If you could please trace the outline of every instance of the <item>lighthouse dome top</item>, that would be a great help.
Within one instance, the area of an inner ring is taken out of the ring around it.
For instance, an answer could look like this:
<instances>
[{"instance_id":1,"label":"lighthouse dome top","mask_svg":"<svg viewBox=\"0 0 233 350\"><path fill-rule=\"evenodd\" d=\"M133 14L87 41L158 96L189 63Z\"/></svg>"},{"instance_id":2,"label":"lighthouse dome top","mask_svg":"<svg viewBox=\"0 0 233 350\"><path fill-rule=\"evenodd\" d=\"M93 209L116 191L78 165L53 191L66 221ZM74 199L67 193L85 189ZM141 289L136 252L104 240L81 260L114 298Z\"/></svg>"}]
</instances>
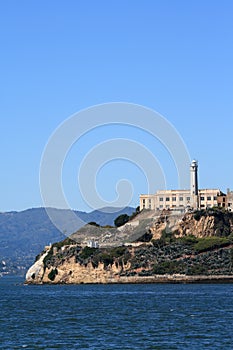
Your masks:
<instances>
[{"instance_id":1,"label":"lighthouse dome top","mask_svg":"<svg viewBox=\"0 0 233 350\"><path fill-rule=\"evenodd\" d=\"M194 159L192 162L192 166L196 166L198 164L197 160Z\"/></svg>"}]
</instances>

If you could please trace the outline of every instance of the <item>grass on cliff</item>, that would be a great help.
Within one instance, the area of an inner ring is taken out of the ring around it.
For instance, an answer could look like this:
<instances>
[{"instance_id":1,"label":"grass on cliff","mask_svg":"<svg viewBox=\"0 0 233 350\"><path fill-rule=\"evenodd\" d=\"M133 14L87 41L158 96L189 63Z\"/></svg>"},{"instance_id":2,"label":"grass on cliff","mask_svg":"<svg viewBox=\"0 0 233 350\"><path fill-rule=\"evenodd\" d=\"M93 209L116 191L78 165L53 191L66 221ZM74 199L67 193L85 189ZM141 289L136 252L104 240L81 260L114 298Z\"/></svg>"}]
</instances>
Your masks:
<instances>
[{"instance_id":1,"label":"grass on cliff","mask_svg":"<svg viewBox=\"0 0 233 350\"><path fill-rule=\"evenodd\" d=\"M199 238L198 240L194 245L193 247L196 252L199 253L207 251L224 247L229 246L231 243L232 245L232 239L226 237L222 237L212 236L213 237Z\"/></svg>"}]
</instances>

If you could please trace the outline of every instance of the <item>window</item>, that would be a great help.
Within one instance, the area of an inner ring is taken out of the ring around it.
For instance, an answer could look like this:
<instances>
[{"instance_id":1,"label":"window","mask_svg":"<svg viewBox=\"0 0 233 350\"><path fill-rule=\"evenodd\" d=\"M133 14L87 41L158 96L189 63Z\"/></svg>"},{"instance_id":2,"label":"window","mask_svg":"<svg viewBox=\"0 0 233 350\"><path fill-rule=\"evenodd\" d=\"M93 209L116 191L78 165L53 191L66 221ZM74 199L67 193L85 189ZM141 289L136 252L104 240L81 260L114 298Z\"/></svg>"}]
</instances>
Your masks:
<instances>
[{"instance_id":1,"label":"window","mask_svg":"<svg viewBox=\"0 0 233 350\"><path fill-rule=\"evenodd\" d=\"M166 201L170 201L170 198L168 197L166 197Z\"/></svg>"},{"instance_id":2,"label":"window","mask_svg":"<svg viewBox=\"0 0 233 350\"><path fill-rule=\"evenodd\" d=\"M172 197L172 201L176 201L176 197Z\"/></svg>"},{"instance_id":3,"label":"window","mask_svg":"<svg viewBox=\"0 0 233 350\"><path fill-rule=\"evenodd\" d=\"M190 201L190 197L185 198L188 200L186 201Z\"/></svg>"},{"instance_id":4,"label":"window","mask_svg":"<svg viewBox=\"0 0 233 350\"><path fill-rule=\"evenodd\" d=\"M151 205L149 205L149 209L151 209Z\"/></svg>"},{"instance_id":5,"label":"window","mask_svg":"<svg viewBox=\"0 0 233 350\"><path fill-rule=\"evenodd\" d=\"M160 205L160 208L163 208L163 205Z\"/></svg>"},{"instance_id":6,"label":"window","mask_svg":"<svg viewBox=\"0 0 233 350\"><path fill-rule=\"evenodd\" d=\"M216 201L217 200L217 196L214 196L214 200Z\"/></svg>"},{"instance_id":7,"label":"window","mask_svg":"<svg viewBox=\"0 0 233 350\"><path fill-rule=\"evenodd\" d=\"M201 207L204 208L206 206L202 204Z\"/></svg>"},{"instance_id":8,"label":"window","mask_svg":"<svg viewBox=\"0 0 233 350\"><path fill-rule=\"evenodd\" d=\"M210 201L211 200L211 196L207 196L207 201Z\"/></svg>"},{"instance_id":9,"label":"window","mask_svg":"<svg viewBox=\"0 0 233 350\"><path fill-rule=\"evenodd\" d=\"M145 204L143 204L143 209L145 209Z\"/></svg>"},{"instance_id":10,"label":"window","mask_svg":"<svg viewBox=\"0 0 233 350\"><path fill-rule=\"evenodd\" d=\"M149 203L151 203L151 199L149 199Z\"/></svg>"},{"instance_id":11,"label":"window","mask_svg":"<svg viewBox=\"0 0 233 350\"><path fill-rule=\"evenodd\" d=\"M204 201L205 199L204 195L203 197L202 195L200 198L201 201Z\"/></svg>"},{"instance_id":12,"label":"window","mask_svg":"<svg viewBox=\"0 0 233 350\"><path fill-rule=\"evenodd\" d=\"M161 203L163 201L163 197L160 197L159 200Z\"/></svg>"},{"instance_id":13,"label":"window","mask_svg":"<svg viewBox=\"0 0 233 350\"><path fill-rule=\"evenodd\" d=\"M145 199L143 199L143 204L145 204Z\"/></svg>"},{"instance_id":14,"label":"window","mask_svg":"<svg viewBox=\"0 0 233 350\"><path fill-rule=\"evenodd\" d=\"M183 201L183 197L179 197L179 201Z\"/></svg>"}]
</instances>

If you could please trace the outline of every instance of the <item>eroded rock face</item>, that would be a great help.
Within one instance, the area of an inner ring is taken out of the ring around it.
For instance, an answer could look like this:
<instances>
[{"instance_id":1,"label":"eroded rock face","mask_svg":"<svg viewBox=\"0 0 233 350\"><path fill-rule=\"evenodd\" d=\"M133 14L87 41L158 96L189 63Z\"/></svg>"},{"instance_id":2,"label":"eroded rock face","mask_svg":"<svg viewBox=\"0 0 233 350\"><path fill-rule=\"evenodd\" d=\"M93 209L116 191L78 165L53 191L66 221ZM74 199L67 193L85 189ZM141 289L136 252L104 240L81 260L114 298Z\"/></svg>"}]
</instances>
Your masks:
<instances>
[{"instance_id":1,"label":"eroded rock face","mask_svg":"<svg viewBox=\"0 0 233 350\"><path fill-rule=\"evenodd\" d=\"M43 261L44 259L47 255L49 251L49 247L39 258L29 269L26 274L26 279L27 283L42 283L44 274L44 263Z\"/></svg>"},{"instance_id":2,"label":"eroded rock face","mask_svg":"<svg viewBox=\"0 0 233 350\"><path fill-rule=\"evenodd\" d=\"M64 262L60 262L58 257L56 257L57 253L53 256L54 260L53 265L47 265L43 262L48 253L47 252L41 256L41 257L28 271L26 277L26 283L40 284L45 283L63 283L70 284L93 283L117 283L120 275L123 271L127 271L130 267L130 263L120 263L114 262L106 266L105 262L99 262L94 267L92 261L84 263L76 262L76 257L67 258Z\"/></svg>"},{"instance_id":3,"label":"eroded rock face","mask_svg":"<svg viewBox=\"0 0 233 350\"><path fill-rule=\"evenodd\" d=\"M198 238L215 236L222 237L228 237L233 230L233 215L226 213L216 211L208 212L204 211L193 214L189 213L184 215L174 215L168 212L162 214L159 218L157 213L154 218L151 214L149 220L147 215L145 224L137 218L137 222L129 227L129 222L121 231L126 232L130 229L132 238L132 230L137 230L136 238L138 236L139 228L142 228L141 236L145 235L145 230L150 231L151 235L151 240L142 242L131 243L118 247L113 246L109 248L94 248L82 247L74 241L71 240L57 243L43 251L37 260L28 271L26 275L26 283L30 284L55 283L77 284L86 283L134 283L146 281L151 282L156 274L161 272L160 265L164 268L165 274L167 270L166 262L174 261L173 268L176 274L189 273L194 274L200 271L199 267L208 262L209 266L206 270L217 274L233 274L230 267L233 266L233 253L231 242L224 245L223 251L219 252L215 250L197 255L193 246L188 245L186 246L179 242L169 244L161 242L161 238L172 237L178 238L181 237L193 236Z\"/></svg>"}]
</instances>

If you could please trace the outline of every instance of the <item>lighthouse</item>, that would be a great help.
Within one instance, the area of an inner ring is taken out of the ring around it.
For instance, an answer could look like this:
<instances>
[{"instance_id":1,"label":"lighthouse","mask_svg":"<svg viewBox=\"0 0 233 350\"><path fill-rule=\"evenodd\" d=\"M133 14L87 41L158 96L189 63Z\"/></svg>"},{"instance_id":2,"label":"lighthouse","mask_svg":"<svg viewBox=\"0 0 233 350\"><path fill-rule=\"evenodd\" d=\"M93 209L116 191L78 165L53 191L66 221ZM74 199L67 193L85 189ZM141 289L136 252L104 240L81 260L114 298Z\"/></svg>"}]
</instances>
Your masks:
<instances>
[{"instance_id":1,"label":"lighthouse","mask_svg":"<svg viewBox=\"0 0 233 350\"><path fill-rule=\"evenodd\" d=\"M195 160L193 160L190 166L190 188L192 204L194 209L198 209L199 208L199 204L198 187L198 162Z\"/></svg>"}]
</instances>

